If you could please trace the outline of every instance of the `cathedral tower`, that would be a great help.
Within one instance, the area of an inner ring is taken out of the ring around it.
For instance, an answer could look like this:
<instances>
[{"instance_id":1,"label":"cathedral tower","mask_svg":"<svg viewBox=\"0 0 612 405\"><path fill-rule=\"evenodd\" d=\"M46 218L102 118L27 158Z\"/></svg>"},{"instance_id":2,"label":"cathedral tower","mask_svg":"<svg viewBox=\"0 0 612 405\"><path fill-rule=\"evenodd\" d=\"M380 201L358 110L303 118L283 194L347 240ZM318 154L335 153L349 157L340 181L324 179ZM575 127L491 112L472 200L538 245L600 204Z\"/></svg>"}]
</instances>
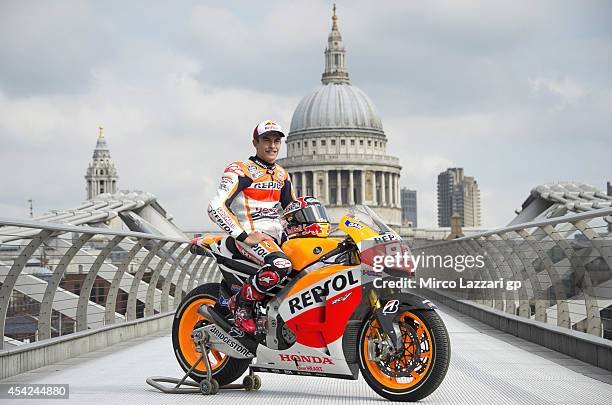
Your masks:
<instances>
[{"instance_id":1,"label":"cathedral tower","mask_svg":"<svg viewBox=\"0 0 612 405\"><path fill-rule=\"evenodd\" d=\"M111 158L104 134L104 129L100 127L96 146L94 150L92 160L87 169L85 177L86 181L87 199L90 200L101 194L106 193L114 194L117 190L117 171Z\"/></svg>"}]
</instances>

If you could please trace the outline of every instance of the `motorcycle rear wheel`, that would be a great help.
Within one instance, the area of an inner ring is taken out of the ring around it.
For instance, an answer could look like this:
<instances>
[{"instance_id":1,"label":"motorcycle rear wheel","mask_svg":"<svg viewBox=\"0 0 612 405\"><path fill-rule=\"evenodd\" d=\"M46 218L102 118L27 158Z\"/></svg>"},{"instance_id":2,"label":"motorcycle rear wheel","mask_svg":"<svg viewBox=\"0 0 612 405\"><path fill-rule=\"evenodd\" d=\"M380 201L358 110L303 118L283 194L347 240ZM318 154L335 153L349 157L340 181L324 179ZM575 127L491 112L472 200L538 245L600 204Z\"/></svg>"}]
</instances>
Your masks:
<instances>
[{"instance_id":1,"label":"motorcycle rear wheel","mask_svg":"<svg viewBox=\"0 0 612 405\"><path fill-rule=\"evenodd\" d=\"M198 310L201 305L207 305L214 306L218 300L220 283L208 283L196 287L185 296L175 313L172 330L173 350L180 365L186 373L200 357L200 353L196 351L196 347L190 336L194 328L210 323L212 320L205 318ZM209 357L211 364L213 378L217 380L220 386L229 384L238 379L247 369L251 361L250 359L235 359L215 350L211 350ZM207 377L207 372L203 360L198 365L189 375L193 380L199 383Z\"/></svg>"},{"instance_id":2,"label":"motorcycle rear wheel","mask_svg":"<svg viewBox=\"0 0 612 405\"><path fill-rule=\"evenodd\" d=\"M381 396L389 400L412 402L426 397L435 391L445 377L450 361L450 342L447 331L439 315L434 310L412 310L402 312L397 316L404 344L404 351L402 356L384 360L372 360L369 353L380 354L380 347L376 340L384 340L384 334L380 328L376 319L370 318L364 321L359 337L359 362L361 373L370 387Z\"/></svg>"}]
</instances>

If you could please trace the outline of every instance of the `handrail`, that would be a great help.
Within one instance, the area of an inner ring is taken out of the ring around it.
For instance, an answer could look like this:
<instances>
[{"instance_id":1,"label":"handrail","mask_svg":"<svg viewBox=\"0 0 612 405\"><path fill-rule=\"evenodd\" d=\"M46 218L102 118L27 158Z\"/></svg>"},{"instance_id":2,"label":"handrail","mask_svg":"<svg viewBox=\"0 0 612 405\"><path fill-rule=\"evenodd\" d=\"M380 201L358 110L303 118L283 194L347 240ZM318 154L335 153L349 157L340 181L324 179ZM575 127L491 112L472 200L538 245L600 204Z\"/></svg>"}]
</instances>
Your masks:
<instances>
[{"instance_id":1,"label":"handrail","mask_svg":"<svg viewBox=\"0 0 612 405\"><path fill-rule=\"evenodd\" d=\"M446 282L444 292L460 299L473 301L517 316L584 332L601 338L612 339L612 233L609 228L612 214L612 208L603 208L585 212L513 225L455 239L418 246L417 252L427 256L453 258L453 264L470 256L472 260L479 259L482 266L459 267L455 265L447 267L438 260L421 261L416 277ZM492 285L492 288L468 288L473 284ZM501 279L505 287L493 284ZM511 281L514 288L508 288L507 281ZM595 224L591 224L595 220L602 220Z\"/></svg>"},{"instance_id":2,"label":"handrail","mask_svg":"<svg viewBox=\"0 0 612 405\"><path fill-rule=\"evenodd\" d=\"M0 332L9 341L36 342L110 325L155 316L175 309L183 296L210 276L215 270L215 264L208 256L197 260L189 253L190 241L185 238L146 233L13 218L0 218L0 246L10 247L0 251ZM4 349L5 342L0 340L0 350Z\"/></svg>"},{"instance_id":3,"label":"handrail","mask_svg":"<svg viewBox=\"0 0 612 405\"><path fill-rule=\"evenodd\" d=\"M27 220L21 219L15 219L0 217L0 235L2 235L2 226L11 226L35 229L43 229L61 232L73 232L91 234L118 236L141 238L165 241L170 242L190 242L186 239L168 237L161 235L155 235L141 232L123 231L85 226L81 226L51 223L51 222Z\"/></svg>"},{"instance_id":4,"label":"handrail","mask_svg":"<svg viewBox=\"0 0 612 405\"><path fill-rule=\"evenodd\" d=\"M431 247L449 243L456 241L460 241L465 240L511 232L519 230L550 225L555 225L563 223L567 223L607 216L612 216L612 208L604 208L602 209L592 210L585 212L542 220L518 224L506 227L498 228L467 236L462 237L447 241L440 242L427 246Z\"/></svg>"}]
</instances>

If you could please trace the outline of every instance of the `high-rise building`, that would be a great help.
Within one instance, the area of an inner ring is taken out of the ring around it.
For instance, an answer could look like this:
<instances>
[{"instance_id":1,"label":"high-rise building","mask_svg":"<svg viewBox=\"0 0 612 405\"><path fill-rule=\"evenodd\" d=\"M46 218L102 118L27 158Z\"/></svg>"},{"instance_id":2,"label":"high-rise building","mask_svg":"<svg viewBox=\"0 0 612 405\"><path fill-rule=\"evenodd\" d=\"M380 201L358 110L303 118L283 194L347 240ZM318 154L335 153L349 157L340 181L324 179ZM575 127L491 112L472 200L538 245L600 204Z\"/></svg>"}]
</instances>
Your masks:
<instances>
[{"instance_id":1,"label":"high-rise building","mask_svg":"<svg viewBox=\"0 0 612 405\"><path fill-rule=\"evenodd\" d=\"M412 227L417 228L417 191L413 190L403 187L400 193L401 198L402 220L402 224L406 224L410 222Z\"/></svg>"},{"instance_id":2,"label":"high-rise building","mask_svg":"<svg viewBox=\"0 0 612 405\"><path fill-rule=\"evenodd\" d=\"M608 196L612 196L612 184L611 182L607 182L607 194ZM608 232L612 233L612 224L609 224L608 227Z\"/></svg>"},{"instance_id":3,"label":"high-rise building","mask_svg":"<svg viewBox=\"0 0 612 405\"><path fill-rule=\"evenodd\" d=\"M87 200L92 199L101 194L106 193L114 194L117 190L117 171L111 158L104 134L104 129L100 127L96 146L93 153L92 162L90 162L85 175L87 194Z\"/></svg>"},{"instance_id":4,"label":"high-rise building","mask_svg":"<svg viewBox=\"0 0 612 405\"><path fill-rule=\"evenodd\" d=\"M461 218L461 226L466 227L481 227L480 192L476 180L472 177L468 176L464 176L463 168L450 168L438 175L438 225L441 227L450 227L452 214L457 213Z\"/></svg>"}]
</instances>

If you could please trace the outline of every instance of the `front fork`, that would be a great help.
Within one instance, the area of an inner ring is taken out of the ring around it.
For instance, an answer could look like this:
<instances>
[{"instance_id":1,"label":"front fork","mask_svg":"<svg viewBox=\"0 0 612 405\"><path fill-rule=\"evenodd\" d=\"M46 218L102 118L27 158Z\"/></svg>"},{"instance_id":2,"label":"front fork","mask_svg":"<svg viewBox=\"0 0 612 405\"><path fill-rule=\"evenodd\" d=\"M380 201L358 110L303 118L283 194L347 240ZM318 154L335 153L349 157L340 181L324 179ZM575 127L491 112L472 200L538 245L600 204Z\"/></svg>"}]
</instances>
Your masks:
<instances>
[{"instance_id":1,"label":"front fork","mask_svg":"<svg viewBox=\"0 0 612 405\"><path fill-rule=\"evenodd\" d=\"M369 298L373 311L374 317L386 335L390 339L392 347L397 351L403 351L404 345L401 331L398 323L394 322L394 319L397 314L397 311L399 307L399 302L395 305L385 305L383 308L378 294L375 289L370 289Z\"/></svg>"}]
</instances>

